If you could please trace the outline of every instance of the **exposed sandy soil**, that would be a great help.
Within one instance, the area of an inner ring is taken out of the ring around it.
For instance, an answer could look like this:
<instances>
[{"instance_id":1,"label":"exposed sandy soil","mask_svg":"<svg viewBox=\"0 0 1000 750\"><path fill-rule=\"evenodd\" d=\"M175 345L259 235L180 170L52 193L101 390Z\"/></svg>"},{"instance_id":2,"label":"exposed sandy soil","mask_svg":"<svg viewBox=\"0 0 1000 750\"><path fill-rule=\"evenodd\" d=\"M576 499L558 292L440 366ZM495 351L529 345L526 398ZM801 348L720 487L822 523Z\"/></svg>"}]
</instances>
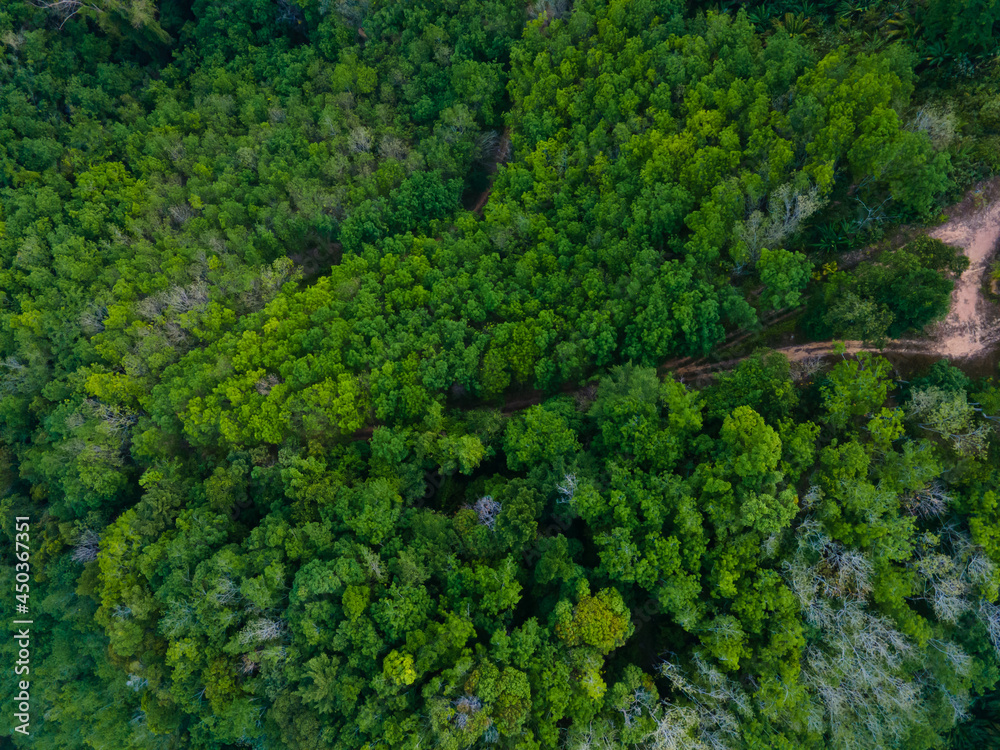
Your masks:
<instances>
[{"instance_id":1,"label":"exposed sandy soil","mask_svg":"<svg viewBox=\"0 0 1000 750\"><path fill-rule=\"evenodd\" d=\"M930 236L961 248L970 260L970 265L956 282L949 313L944 320L934 325L922 337L889 341L883 351L926 354L957 360L980 357L1000 345L1000 310L983 293L984 277L1000 243L1000 177L974 187L962 202L946 210L947 222L927 232ZM791 347L781 350L794 361L810 355L816 344L803 347ZM846 342L848 352L853 353L866 349L876 350L855 341Z\"/></svg>"},{"instance_id":2,"label":"exposed sandy soil","mask_svg":"<svg viewBox=\"0 0 1000 750\"><path fill-rule=\"evenodd\" d=\"M852 354L862 351L878 351L888 356L890 360L909 357L936 359L971 360L990 357L1000 346L1000 309L983 294L984 277L1000 243L1000 177L974 187L962 202L947 209L947 222L927 232L930 236L962 248L970 260L970 266L957 280L949 313L943 321L931 327L924 337L889 341L882 351L857 341L845 341L846 353ZM820 342L776 348L793 363L793 370L804 375L816 369L824 358L832 354L833 342ZM716 362L688 359L666 363L663 369L671 371L683 379L700 380L714 372L729 369L744 358Z\"/></svg>"},{"instance_id":3,"label":"exposed sandy soil","mask_svg":"<svg viewBox=\"0 0 1000 750\"><path fill-rule=\"evenodd\" d=\"M930 332L931 345L935 352L942 356L955 359L977 356L1000 342L1000 326L996 307L983 294L984 276L1000 242L1000 181L994 180L979 187L979 192L974 191L945 224L930 232L930 236L963 248L970 261L970 265L957 282L948 316ZM971 201L973 206L965 207Z\"/></svg>"}]
</instances>

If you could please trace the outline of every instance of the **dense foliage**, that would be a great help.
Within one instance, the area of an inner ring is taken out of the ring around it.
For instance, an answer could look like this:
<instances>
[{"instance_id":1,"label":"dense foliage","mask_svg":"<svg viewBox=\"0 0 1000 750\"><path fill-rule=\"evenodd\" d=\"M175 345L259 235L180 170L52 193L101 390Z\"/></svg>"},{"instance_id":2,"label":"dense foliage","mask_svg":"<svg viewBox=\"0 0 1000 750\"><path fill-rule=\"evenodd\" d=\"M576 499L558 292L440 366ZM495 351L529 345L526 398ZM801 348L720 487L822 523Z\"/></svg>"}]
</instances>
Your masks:
<instances>
[{"instance_id":1,"label":"dense foliage","mask_svg":"<svg viewBox=\"0 0 1000 750\"><path fill-rule=\"evenodd\" d=\"M758 351L700 390L656 369L671 358L711 353L729 335L801 308L801 333L874 342L915 334L946 314L955 278L969 263L955 248L923 236L840 271L840 253L880 239L894 221L932 222L946 199L1000 168L993 2L747 4L743 10L669 0L587 0L525 4L511 0L162 0L36 1L0 7L0 449L5 591L14 590L13 516L31 517L32 737L8 730L18 748L107 748L907 748L980 746L993 730L1000 665L1000 390L943 362L902 383L882 357L862 353L806 373L779 353ZM4 668L4 694L16 694L14 673Z\"/></svg>"}]
</instances>

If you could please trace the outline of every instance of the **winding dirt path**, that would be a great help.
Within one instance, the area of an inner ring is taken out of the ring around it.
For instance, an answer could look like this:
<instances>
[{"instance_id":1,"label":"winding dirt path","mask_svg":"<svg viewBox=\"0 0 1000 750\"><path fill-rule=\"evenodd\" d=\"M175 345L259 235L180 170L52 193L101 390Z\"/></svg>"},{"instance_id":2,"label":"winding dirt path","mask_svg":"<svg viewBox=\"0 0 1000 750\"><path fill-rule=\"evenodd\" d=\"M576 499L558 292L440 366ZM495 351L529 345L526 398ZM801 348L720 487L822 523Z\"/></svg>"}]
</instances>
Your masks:
<instances>
[{"instance_id":1,"label":"winding dirt path","mask_svg":"<svg viewBox=\"0 0 1000 750\"><path fill-rule=\"evenodd\" d=\"M943 357L954 360L969 360L986 355L1000 348L1000 308L983 294L984 277L1000 242L1000 176L976 186L962 202L946 210L949 220L928 232L930 236L961 248L970 259L970 266L957 281L948 315L922 338L890 340L882 350L858 341L844 341L845 353L854 354L864 350L876 353ZM730 369L748 357L744 356L711 362L704 358L686 357L667 361L658 368L662 374L671 373L682 381L692 382L710 378L714 373ZM834 355L834 342L816 342L775 348L790 360L795 377L805 377L819 369L826 358ZM501 410L505 415L540 403L550 395L536 389L529 389L508 395ZM568 384L560 392L586 400L593 398L595 385L576 388ZM716 351L725 350L747 339L752 333L733 331ZM798 311L779 311L763 321L772 327ZM353 440L365 440L371 437L374 426L368 426L354 433ZM481 210L489 193L488 188L476 206Z\"/></svg>"},{"instance_id":2,"label":"winding dirt path","mask_svg":"<svg viewBox=\"0 0 1000 750\"><path fill-rule=\"evenodd\" d=\"M844 341L846 353L854 354L865 351L893 354L932 356L958 360L969 360L984 356L1000 347L1000 308L986 297L983 290L987 271L1000 243L1000 177L979 184L971 190L963 201L946 210L949 220L928 232L930 236L961 248L970 260L970 265L956 283L949 312L944 320L931 327L923 337L888 341L882 350L858 341ZM671 361L665 364L662 369L683 378L698 378L731 368L747 357L743 356L723 361L710 362L703 358ZM794 364L816 362L833 354L833 342L817 342L776 348ZM726 349L738 341L725 343Z\"/></svg>"},{"instance_id":3,"label":"winding dirt path","mask_svg":"<svg viewBox=\"0 0 1000 750\"><path fill-rule=\"evenodd\" d=\"M956 283L949 312L944 320L930 328L926 335L918 338L891 340L881 349L856 341L843 341L845 354L867 351L886 355L892 360L894 355L970 361L1000 349L1000 308L983 294L984 277L1000 242L1000 176L974 187L963 201L947 209L948 221L927 233L931 236L961 248L970 259L970 265ZM707 384L714 373L730 369L748 357L743 355L720 361L710 361L704 357L685 357L666 361L658 369L661 374L671 373L683 382ZM775 349L785 355L792 364L793 376L797 378L807 377L822 367L825 360L834 355L834 341L779 347ZM507 414L538 404L548 396L541 391L535 389L508 395L502 411ZM754 334L734 330L718 348L717 352L732 348ZM799 311L779 311L761 322L773 327ZM561 392L586 397L585 389L567 386ZM857 260L864 263L870 252Z\"/></svg>"},{"instance_id":4,"label":"winding dirt path","mask_svg":"<svg viewBox=\"0 0 1000 750\"><path fill-rule=\"evenodd\" d=\"M974 210L963 216L959 216L930 232L929 236L963 248L970 261L970 265L957 282L948 316L930 332L930 337L934 352L948 358L958 359L976 356L1000 343L1000 326L996 306L987 299L983 292L986 272L1000 242L1000 181L993 180L972 193L960 206L969 201L974 201Z\"/></svg>"}]
</instances>

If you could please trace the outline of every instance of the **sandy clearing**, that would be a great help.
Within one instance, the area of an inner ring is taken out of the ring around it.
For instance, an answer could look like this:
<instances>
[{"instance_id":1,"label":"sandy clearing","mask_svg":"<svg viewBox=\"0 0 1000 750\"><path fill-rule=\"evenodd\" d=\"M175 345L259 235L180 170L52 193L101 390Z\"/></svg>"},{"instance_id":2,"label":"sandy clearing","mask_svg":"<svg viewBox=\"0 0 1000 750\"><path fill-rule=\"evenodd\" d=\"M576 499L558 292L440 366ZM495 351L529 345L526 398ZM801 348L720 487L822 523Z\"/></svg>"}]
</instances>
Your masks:
<instances>
[{"instance_id":1,"label":"sandy clearing","mask_svg":"<svg viewBox=\"0 0 1000 750\"><path fill-rule=\"evenodd\" d=\"M1000 309L983 294L984 277L1000 242L1000 177L980 184L971 190L963 201L947 209L946 213L950 218L943 224L927 232L930 236L961 248L970 259L970 266L956 282L949 313L944 320L930 328L925 337L891 340L881 350L858 341L845 341L845 354L855 354L861 351L888 354L930 355L955 360L966 360L981 357L1000 346ZM833 353L833 342L816 342L775 348L803 371L812 371L821 360ZM704 358L679 360L667 363L662 369L671 371L682 378L699 378L733 367L745 357L707 363Z\"/></svg>"},{"instance_id":2,"label":"sandy clearing","mask_svg":"<svg viewBox=\"0 0 1000 750\"><path fill-rule=\"evenodd\" d=\"M882 351L889 352L931 354L954 360L978 357L1000 344L1000 311L983 293L984 278L1000 242L1000 177L978 185L968 193L964 201L947 209L948 221L926 233L931 237L961 248L971 263L956 282L949 311L944 320L930 327L925 337L889 340ZM794 361L814 353L809 346L781 349ZM847 353L856 353L863 350L880 351L856 341L847 341Z\"/></svg>"},{"instance_id":3,"label":"sandy clearing","mask_svg":"<svg viewBox=\"0 0 1000 750\"><path fill-rule=\"evenodd\" d=\"M942 356L955 359L977 356L1000 341L1000 328L997 324L995 308L983 294L984 277L1000 240L1000 200L997 195L998 183L994 181L981 187L974 194L983 205L964 216L958 217L930 232L929 236L963 248L970 261L970 265L957 282L953 295L951 308L947 317L930 332L931 349Z\"/></svg>"}]
</instances>

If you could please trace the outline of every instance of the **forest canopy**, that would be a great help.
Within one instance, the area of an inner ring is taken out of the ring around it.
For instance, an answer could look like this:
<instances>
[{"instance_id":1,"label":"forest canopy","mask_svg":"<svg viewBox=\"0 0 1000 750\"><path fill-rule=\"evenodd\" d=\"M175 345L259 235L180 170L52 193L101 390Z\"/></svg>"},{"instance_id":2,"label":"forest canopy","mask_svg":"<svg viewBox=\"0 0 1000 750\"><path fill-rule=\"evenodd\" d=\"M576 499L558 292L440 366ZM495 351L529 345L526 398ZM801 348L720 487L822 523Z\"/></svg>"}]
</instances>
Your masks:
<instances>
[{"instance_id":1,"label":"forest canopy","mask_svg":"<svg viewBox=\"0 0 1000 750\"><path fill-rule=\"evenodd\" d=\"M60 749L638 748L711 750L990 747L1000 721L1000 396L997 381L943 360L902 373L874 348L920 334L947 315L957 281L971 266L960 248L926 235L947 205L1000 171L1000 2L687 2L672 0L110 0L15 0L0 7L0 496L5 616L32 615L30 735L5 728L15 747ZM763 346L769 333L858 343L821 363L802 363ZM740 355L709 378L687 379L677 365L711 360L747 338ZM30 518L30 587L22 589L16 543L15 518ZM4 695L17 695L16 641L2 643Z\"/></svg>"}]
</instances>

